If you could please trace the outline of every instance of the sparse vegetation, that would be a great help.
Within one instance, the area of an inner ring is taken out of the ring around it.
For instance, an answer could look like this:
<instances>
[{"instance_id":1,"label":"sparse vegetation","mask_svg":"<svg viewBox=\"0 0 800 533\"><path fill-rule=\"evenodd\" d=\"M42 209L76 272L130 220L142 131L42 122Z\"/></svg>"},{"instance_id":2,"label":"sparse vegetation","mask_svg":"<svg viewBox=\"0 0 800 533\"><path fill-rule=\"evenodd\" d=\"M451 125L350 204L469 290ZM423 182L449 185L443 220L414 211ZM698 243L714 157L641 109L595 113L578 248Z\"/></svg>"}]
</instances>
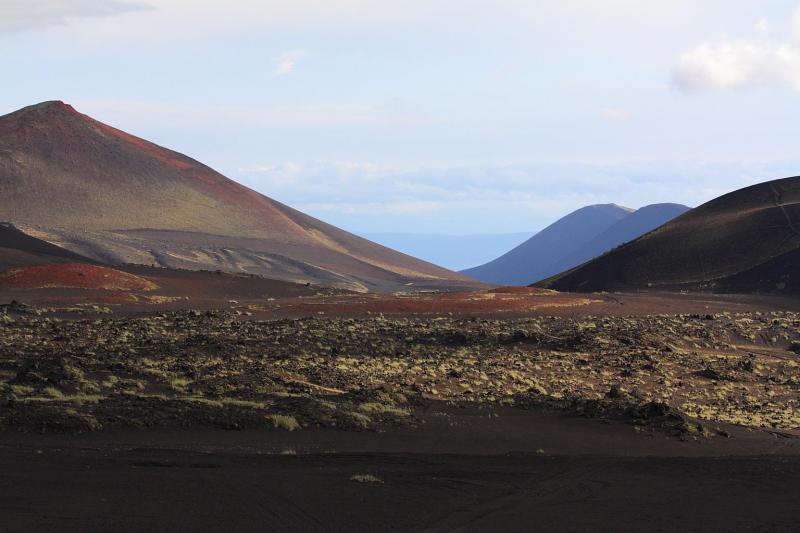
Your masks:
<instances>
[{"instance_id":1,"label":"sparse vegetation","mask_svg":"<svg viewBox=\"0 0 800 533\"><path fill-rule=\"evenodd\" d=\"M348 414L352 420L354 426L363 429L369 428L372 423L372 419L368 416L362 413L353 412Z\"/></svg>"},{"instance_id":2,"label":"sparse vegetation","mask_svg":"<svg viewBox=\"0 0 800 533\"><path fill-rule=\"evenodd\" d=\"M794 313L693 315L633 317L584 317L579 320L549 317L512 320L437 318L300 319L271 322L241 321L233 313L187 311L131 318L53 321L36 313L17 313L0 335L0 359L7 376L1 398L13 407L0 411L0 425L41 428L44 404L52 413L69 409L93 418L100 426L205 425L234 429L260 426L293 431L312 426L370 430L386 425L416 424L415 407L430 400L562 409L585 416L624 417L641 426L660 427L696 436L705 432L694 420L773 428L800 427L800 379L797 372L800 316Z\"/></svg>"},{"instance_id":3,"label":"sparse vegetation","mask_svg":"<svg viewBox=\"0 0 800 533\"><path fill-rule=\"evenodd\" d=\"M32 394L35 392L35 388L31 386L25 385L13 384L9 386L10 392L15 395L19 396L23 396Z\"/></svg>"},{"instance_id":4,"label":"sparse vegetation","mask_svg":"<svg viewBox=\"0 0 800 533\"><path fill-rule=\"evenodd\" d=\"M52 398L56 399L60 399L64 398L64 394L59 390L53 387L45 387L42 391L46 396Z\"/></svg>"},{"instance_id":5,"label":"sparse vegetation","mask_svg":"<svg viewBox=\"0 0 800 533\"><path fill-rule=\"evenodd\" d=\"M361 483L384 483L381 479L371 474L355 474L350 477L350 481Z\"/></svg>"},{"instance_id":6,"label":"sparse vegetation","mask_svg":"<svg viewBox=\"0 0 800 533\"><path fill-rule=\"evenodd\" d=\"M293 431L301 428L301 427L297 420L292 416L272 414L267 416L267 419L271 421L274 427L284 429L288 431Z\"/></svg>"},{"instance_id":7,"label":"sparse vegetation","mask_svg":"<svg viewBox=\"0 0 800 533\"><path fill-rule=\"evenodd\" d=\"M396 407L392 405L387 405L376 402L367 402L360 405L359 409L365 413L386 414L402 417L409 415L408 411Z\"/></svg>"},{"instance_id":8,"label":"sparse vegetation","mask_svg":"<svg viewBox=\"0 0 800 533\"><path fill-rule=\"evenodd\" d=\"M180 377L176 377L169 380L169 384L171 388L178 392L185 392L188 385L194 382L190 379Z\"/></svg>"}]
</instances>

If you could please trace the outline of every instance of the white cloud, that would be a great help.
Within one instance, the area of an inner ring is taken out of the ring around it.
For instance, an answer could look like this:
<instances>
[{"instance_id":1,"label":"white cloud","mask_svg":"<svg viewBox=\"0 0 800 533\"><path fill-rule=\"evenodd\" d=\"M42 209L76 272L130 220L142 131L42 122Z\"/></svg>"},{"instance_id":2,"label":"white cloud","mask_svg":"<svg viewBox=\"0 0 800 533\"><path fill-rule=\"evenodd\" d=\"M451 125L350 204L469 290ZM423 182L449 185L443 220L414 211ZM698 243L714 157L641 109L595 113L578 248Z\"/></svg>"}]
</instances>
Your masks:
<instances>
[{"instance_id":1,"label":"white cloud","mask_svg":"<svg viewBox=\"0 0 800 533\"><path fill-rule=\"evenodd\" d=\"M686 92L702 90L727 89L741 89L772 86L785 86L800 92L800 38L800 17L796 14L794 18L794 35L782 40L777 40L769 36L769 23L764 19L757 21L755 35L749 38L739 39L732 39L725 37L702 43L692 50L680 55L673 69L672 78L675 86Z\"/></svg>"},{"instance_id":2,"label":"white cloud","mask_svg":"<svg viewBox=\"0 0 800 533\"><path fill-rule=\"evenodd\" d=\"M278 76L284 76L293 71L296 65L297 61L304 57L307 54L302 50L291 50L281 55L278 59L273 70L273 75Z\"/></svg>"},{"instance_id":3,"label":"white cloud","mask_svg":"<svg viewBox=\"0 0 800 533\"><path fill-rule=\"evenodd\" d=\"M3 0L0 9L0 32L67 24L72 19L113 16L128 12L153 9L150 4L139 1L105 0Z\"/></svg>"},{"instance_id":4,"label":"white cloud","mask_svg":"<svg viewBox=\"0 0 800 533\"><path fill-rule=\"evenodd\" d=\"M632 117L629 112L623 109L619 108L604 108L601 114L603 118L609 121L616 122L624 121L628 120Z\"/></svg>"}]
</instances>

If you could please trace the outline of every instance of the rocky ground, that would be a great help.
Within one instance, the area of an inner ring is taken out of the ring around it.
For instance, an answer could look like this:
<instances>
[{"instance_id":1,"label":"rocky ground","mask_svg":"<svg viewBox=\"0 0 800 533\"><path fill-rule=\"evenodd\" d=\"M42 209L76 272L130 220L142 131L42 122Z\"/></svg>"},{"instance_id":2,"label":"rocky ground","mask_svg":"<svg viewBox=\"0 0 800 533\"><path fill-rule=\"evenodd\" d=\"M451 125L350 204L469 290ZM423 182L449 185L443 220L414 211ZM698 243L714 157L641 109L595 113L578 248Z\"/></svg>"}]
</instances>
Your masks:
<instances>
[{"instance_id":1,"label":"rocky ground","mask_svg":"<svg viewBox=\"0 0 800 533\"><path fill-rule=\"evenodd\" d=\"M643 431L664 431L686 438L727 434L720 424L765 428L780 434L800 428L800 314L795 312L656 315L637 317L541 317L510 319L423 317L312 318L254 321L230 311L180 311L125 317L88 318L56 316L35 308L13 303L0 308L0 422L6 428L26 431L81 432L117 427L205 426L232 429L271 427L293 430L314 427L366 430L417 423L416 411L430 401L562 410L576 415L629 420Z\"/></svg>"}]
</instances>

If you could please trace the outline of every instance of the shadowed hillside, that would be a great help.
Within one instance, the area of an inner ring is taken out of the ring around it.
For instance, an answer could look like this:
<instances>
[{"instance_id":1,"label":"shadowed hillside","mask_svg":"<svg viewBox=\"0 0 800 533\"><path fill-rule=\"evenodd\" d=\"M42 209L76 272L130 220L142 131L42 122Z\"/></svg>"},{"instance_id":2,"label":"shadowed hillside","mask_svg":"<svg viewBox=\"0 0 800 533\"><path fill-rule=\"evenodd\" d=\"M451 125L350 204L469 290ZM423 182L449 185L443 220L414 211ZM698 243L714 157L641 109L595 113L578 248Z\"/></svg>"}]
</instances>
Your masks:
<instances>
[{"instance_id":1,"label":"shadowed hillside","mask_svg":"<svg viewBox=\"0 0 800 533\"><path fill-rule=\"evenodd\" d=\"M709 289L733 292L765 292L798 291L793 277L797 271L800 242L800 178L794 177L757 184L719 197L685 214L638 239L574 269L541 282L539 286L571 291L592 291L661 288Z\"/></svg>"},{"instance_id":2,"label":"shadowed hillside","mask_svg":"<svg viewBox=\"0 0 800 533\"><path fill-rule=\"evenodd\" d=\"M97 260L114 264L126 262L195 269L218 269L259 274L278 279L334 285L357 289L388 288L410 284L444 285L469 283L466 277L394 251L338 229L244 187L196 161L96 121L59 102L46 102L0 117L0 220L9 220L29 234Z\"/></svg>"},{"instance_id":3,"label":"shadowed hillside","mask_svg":"<svg viewBox=\"0 0 800 533\"><path fill-rule=\"evenodd\" d=\"M0 273L12 267L28 266L52 263L63 263L73 261L83 262L88 261L84 257L59 247L27 235L10 224L0 222Z\"/></svg>"}]
</instances>

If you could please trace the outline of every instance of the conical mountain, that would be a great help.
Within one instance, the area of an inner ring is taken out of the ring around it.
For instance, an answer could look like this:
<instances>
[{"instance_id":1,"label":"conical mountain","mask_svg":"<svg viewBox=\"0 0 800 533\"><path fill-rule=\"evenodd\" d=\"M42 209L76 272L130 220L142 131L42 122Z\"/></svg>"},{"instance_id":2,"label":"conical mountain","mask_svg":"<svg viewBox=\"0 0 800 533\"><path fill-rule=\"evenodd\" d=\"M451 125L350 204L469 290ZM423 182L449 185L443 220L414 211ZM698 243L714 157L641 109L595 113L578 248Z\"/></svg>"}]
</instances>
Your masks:
<instances>
[{"instance_id":1,"label":"conical mountain","mask_svg":"<svg viewBox=\"0 0 800 533\"><path fill-rule=\"evenodd\" d=\"M253 273L282 280L317 283L359 289L387 289L409 285L449 286L469 283L469 278L365 240L304 214L241 185L197 161L94 120L63 103L54 101L31 106L0 118L0 220L11 222L31 235L93 259L109 263L153 264L175 268L203 269Z\"/></svg>"}]
</instances>

